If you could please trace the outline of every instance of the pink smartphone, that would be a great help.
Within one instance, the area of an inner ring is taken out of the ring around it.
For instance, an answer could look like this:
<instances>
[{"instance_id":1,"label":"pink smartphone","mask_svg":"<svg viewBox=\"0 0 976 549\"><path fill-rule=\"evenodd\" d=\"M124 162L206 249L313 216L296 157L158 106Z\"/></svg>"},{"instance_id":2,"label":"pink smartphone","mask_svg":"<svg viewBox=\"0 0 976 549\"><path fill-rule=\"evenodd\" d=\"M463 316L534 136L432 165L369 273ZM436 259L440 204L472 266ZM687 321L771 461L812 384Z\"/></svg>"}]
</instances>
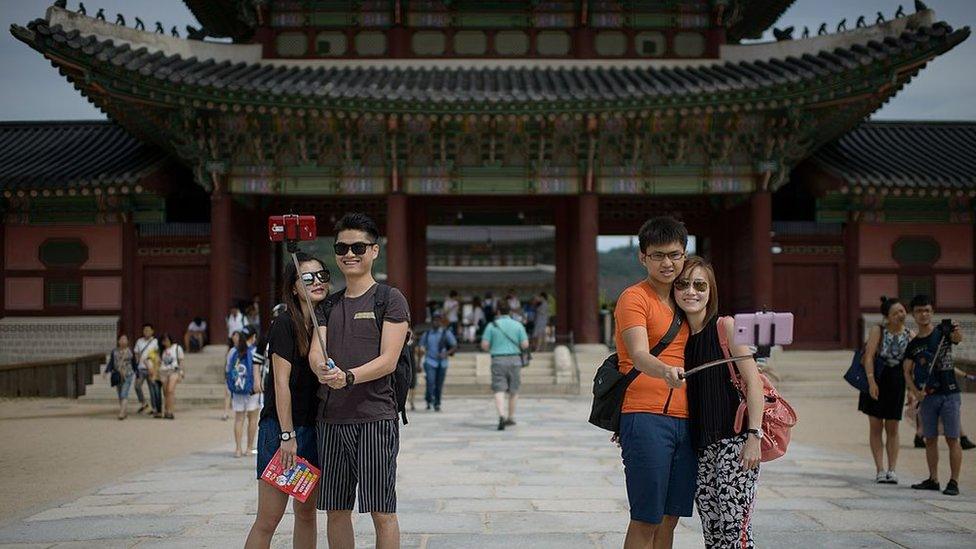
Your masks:
<instances>
[{"instance_id":1,"label":"pink smartphone","mask_svg":"<svg viewBox=\"0 0 976 549\"><path fill-rule=\"evenodd\" d=\"M792 313L759 312L755 313L736 314L734 318L734 334L733 345L769 346L778 345L788 345L792 343L794 318ZM774 331L774 338L770 336ZM771 329L775 325L775 331Z\"/></svg>"}]
</instances>

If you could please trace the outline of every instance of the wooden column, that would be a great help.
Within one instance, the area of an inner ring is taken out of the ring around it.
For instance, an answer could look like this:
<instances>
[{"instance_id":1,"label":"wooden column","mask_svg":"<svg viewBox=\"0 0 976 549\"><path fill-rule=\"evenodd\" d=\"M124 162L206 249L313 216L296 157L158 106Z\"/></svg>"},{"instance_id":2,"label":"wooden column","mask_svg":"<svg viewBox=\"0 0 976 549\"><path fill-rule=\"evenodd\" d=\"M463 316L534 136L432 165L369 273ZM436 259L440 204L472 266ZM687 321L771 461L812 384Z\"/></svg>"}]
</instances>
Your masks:
<instances>
[{"instance_id":1,"label":"wooden column","mask_svg":"<svg viewBox=\"0 0 976 549\"><path fill-rule=\"evenodd\" d=\"M752 277L752 288L753 306L758 310L772 307L773 285L773 266L771 248L771 238L770 234L772 229L771 202L771 193L767 191L758 191L751 197L750 210L753 252Z\"/></svg>"},{"instance_id":2,"label":"wooden column","mask_svg":"<svg viewBox=\"0 0 976 549\"><path fill-rule=\"evenodd\" d=\"M410 255L409 259L410 263L412 298L410 302L411 319L413 324L424 322L426 315L427 287L427 213L426 206L419 200L415 200L410 203L411 237Z\"/></svg>"},{"instance_id":3,"label":"wooden column","mask_svg":"<svg viewBox=\"0 0 976 549\"><path fill-rule=\"evenodd\" d=\"M392 193L387 198L387 214L386 231L387 244L386 248L387 258L387 283L392 286L398 288L410 303L413 293L410 286L409 225L407 202L407 196L402 193Z\"/></svg>"},{"instance_id":4,"label":"wooden column","mask_svg":"<svg viewBox=\"0 0 976 549\"><path fill-rule=\"evenodd\" d=\"M580 343L599 343L599 337L599 290L597 240L599 233L599 211L597 194L587 193L580 196L576 222L577 229L575 249L578 258L573 267L578 285L569 289L577 298L577 325L575 329L576 341Z\"/></svg>"},{"instance_id":5,"label":"wooden column","mask_svg":"<svg viewBox=\"0 0 976 549\"><path fill-rule=\"evenodd\" d=\"M251 237L251 243L253 247L254 259L251 272L253 293L259 295L260 300L261 331L266 330L270 327L271 311L276 302L273 285L273 274L274 266L273 247L267 235L265 223L255 223ZM259 220L265 220L268 212L256 209L253 215Z\"/></svg>"},{"instance_id":6,"label":"wooden column","mask_svg":"<svg viewBox=\"0 0 976 549\"><path fill-rule=\"evenodd\" d=\"M210 267L210 310L209 317L210 343L220 345L228 339L226 318L231 302L233 278L232 269L232 197L216 184L211 196L211 244Z\"/></svg>"},{"instance_id":7,"label":"wooden column","mask_svg":"<svg viewBox=\"0 0 976 549\"><path fill-rule=\"evenodd\" d=\"M5 216L0 215L0 318L5 317L5 277L5 256L6 244L5 240L6 224Z\"/></svg>"},{"instance_id":8,"label":"wooden column","mask_svg":"<svg viewBox=\"0 0 976 549\"><path fill-rule=\"evenodd\" d=\"M122 292L123 300L119 326L121 332L126 333L132 343L140 336L132 337L136 334L140 334L141 319L136 318L135 301L133 297L137 291L134 287L136 279L141 277L136 271L136 259L138 234L130 212L126 213L121 224L122 250Z\"/></svg>"},{"instance_id":9,"label":"wooden column","mask_svg":"<svg viewBox=\"0 0 976 549\"><path fill-rule=\"evenodd\" d=\"M568 199L560 198L554 212L555 216L555 273L556 329L559 335L565 334L570 331L571 303L570 288L569 284L571 267L570 256L573 243L571 237Z\"/></svg>"},{"instance_id":10,"label":"wooden column","mask_svg":"<svg viewBox=\"0 0 976 549\"><path fill-rule=\"evenodd\" d=\"M854 347L860 345L861 341L860 313L859 244L860 221L857 217L857 212L851 212L850 217L844 228L845 267L846 273L848 302L848 332L842 336L846 341L841 342L847 347Z\"/></svg>"}]
</instances>

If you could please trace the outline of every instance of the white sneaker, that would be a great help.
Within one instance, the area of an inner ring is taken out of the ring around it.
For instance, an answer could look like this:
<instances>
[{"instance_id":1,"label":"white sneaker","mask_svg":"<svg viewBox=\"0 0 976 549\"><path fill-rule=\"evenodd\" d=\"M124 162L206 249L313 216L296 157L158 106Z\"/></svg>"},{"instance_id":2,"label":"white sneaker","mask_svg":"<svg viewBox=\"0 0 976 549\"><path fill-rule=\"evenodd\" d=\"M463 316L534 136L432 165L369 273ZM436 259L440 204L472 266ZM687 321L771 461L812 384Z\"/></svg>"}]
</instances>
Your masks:
<instances>
[{"instance_id":1,"label":"white sneaker","mask_svg":"<svg viewBox=\"0 0 976 549\"><path fill-rule=\"evenodd\" d=\"M876 474L876 483L882 484L888 482L888 476L887 472L883 471L881 471Z\"/></svg>"},{"instance_id":2,"label":"white sneaker","mask_svg":"<svg viewBox=\"0 0 976 549\"><path fill-rule=\"evenodd\" d=\"M898 478L895 472L891 470L889 470L886 474L886 482L889 484L898 484Z\"/></svg>"}]
</instances>

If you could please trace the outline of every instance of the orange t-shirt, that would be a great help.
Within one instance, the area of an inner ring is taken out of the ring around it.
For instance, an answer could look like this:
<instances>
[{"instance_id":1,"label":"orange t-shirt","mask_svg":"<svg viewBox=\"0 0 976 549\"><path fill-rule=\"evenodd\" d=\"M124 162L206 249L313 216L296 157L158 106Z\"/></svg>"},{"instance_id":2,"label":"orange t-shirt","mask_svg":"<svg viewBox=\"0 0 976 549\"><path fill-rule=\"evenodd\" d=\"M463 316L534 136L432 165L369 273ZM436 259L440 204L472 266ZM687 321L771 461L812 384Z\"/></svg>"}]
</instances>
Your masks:
<instances>
[{"instance_id":1,"label":"orange t-shirt","mask_svg":"<svg viewBox=\"0 0 976 549\"><path fill-rule=\"evenodd\" d=\"M633 367L633 361L623 341L622 333L628 329L642 325L647 328L649 350L658 344L670 326L674 314L668 304L662 301L649 283L645 280L624 290L618 299L614 312L616 324L615 337L620 371L627 374ZM686 387L671 389L662 378L639 375L627 389L622 409L623 413L648 412L682 418L688 418ZM658 355L658 359L671 366L684 368L684 349L689 336L689 326L684 322L673 341Z\"/></svg>"}]
</instances>

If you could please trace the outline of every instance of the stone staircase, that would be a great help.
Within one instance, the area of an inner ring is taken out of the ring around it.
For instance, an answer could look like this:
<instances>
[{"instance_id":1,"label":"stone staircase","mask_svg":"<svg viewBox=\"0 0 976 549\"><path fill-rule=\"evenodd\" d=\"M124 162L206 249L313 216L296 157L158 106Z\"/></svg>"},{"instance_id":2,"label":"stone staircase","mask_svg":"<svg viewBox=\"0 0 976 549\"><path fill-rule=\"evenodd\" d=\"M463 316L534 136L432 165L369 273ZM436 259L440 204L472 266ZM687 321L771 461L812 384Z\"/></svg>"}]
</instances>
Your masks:
<instances>
[{"instance_id":1,"label":"stone staircase","mask_svg":"<svg viewBox=\"0 0 976 549\"><path fill-rule=\"evenodd\" d=\"M202 352L186 354L186 379L178 386L177 393L178 402L184 404L205 404L222 406L225 388L223 377L226 346L208 346ZM558 347L554 352L534 353L531 365L522 371L522 383L521 394L535 396L576 394L579 390L571 355L566 347ZM445 383L444 396L491 395L490 356L484 353L462 352L452 357ZM118 401L115 391L102 376L95 376L94 382L87 387L83 401L108 403ZM419 373L416 397L422 403L425 387L425 376ZM130 401L135 399L134 389L130 394ZM557 366L556 354L562 357Z\"/></svg>"}]
</instances>

